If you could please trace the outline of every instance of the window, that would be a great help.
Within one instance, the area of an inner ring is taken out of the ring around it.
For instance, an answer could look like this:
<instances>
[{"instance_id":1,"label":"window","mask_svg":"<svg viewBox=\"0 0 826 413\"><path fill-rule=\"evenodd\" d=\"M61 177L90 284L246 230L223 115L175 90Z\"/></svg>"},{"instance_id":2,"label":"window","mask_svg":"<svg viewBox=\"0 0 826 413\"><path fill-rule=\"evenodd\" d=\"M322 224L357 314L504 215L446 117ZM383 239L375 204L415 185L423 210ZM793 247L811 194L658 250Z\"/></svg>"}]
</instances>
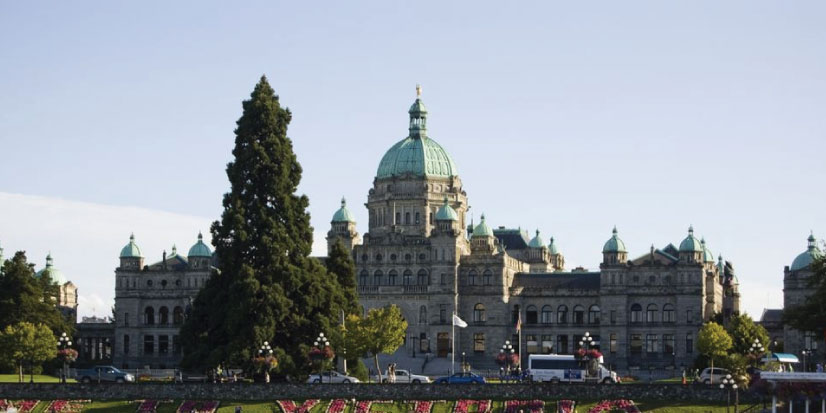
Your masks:
<instances>
[{"instance_id":1,"label":"window","mask_svg":"<svg viewBox=\"0 0 826 413\"><path fill-rule=\"evenodd\" d=\"M471 269L468 273L468 285L476 285L476 282L477 274L475 270Z\"/></svg>"},{"instance_id":2,"label":"window","mask_svg":"<svg viewBox=\"0 0 826 413\"><path fill-rule=\"evenodd\" d=\"M676 322L676 315L673 304L665 304L663 307L663 322L669 323L673 323Z\"/></svg>"},{"instance_id":3,"label":"window","mask_svg":"<svg viewBox=\"0 0 826 413\"><path fill-rule=\"evenodd\" d=\"M564 305L560 305L557 310L557 322L563 324L563 323L567 323L567 315L568 307Z\"/></svg>"},{"instance_id":4,"label":"window","mask_svg":"<svg viewBox=\"0 0 826 413\"><path fill-rule=\"evenodd\" d=\"M686 310L686 323L689 324L693 323L693 313L691 309L687 309L689 310Z\"/></svg>"},{"instance_id":5,"label":"window","mask_svg":"<svg viewBox=\"0 0 826 413\"><path fill-rule=\"evenodd\" d=\"M392 261L396 261L397 259L397 255L394 253L390 255L391 262Z\"/></svg>"},{"instance_id":6,"label":"window","mask_svg":"<svg viewBox=\"0 0 826 413\"><path fill-rule=\"evenodd\" d=\"M395 223L396 225L400 225L401 223L401 214L400 212L396 212L395 217Z\"/></svg>"},{"instance_id":7,"label":"window","mask_svg":"<svg viewBox=\"0 0 826 413\"><path fill-rule=\"evenodd\" d=\"M403 273L403 284L406 285L411 285L412 283L412 271L408 269L406 269Z\"/></svg>"},{"instance_id":8,"label":"window","mask_svg":"<svg viewBox=\"0 0 826 413\"><path fill-rule=\"evenodd\" d=\"M674 343L674 338L673 334L664 334L663 337L663 353L668 355L673 354L675 354Z\"/></svg>"},{"instance_id":9,"label":"window","mask_svg":"<svg viewBox=\"0 0 826 413\"><path fill-rule=\"evenodd\" d=\"M633 304L631 307L631 323L641 323L642 321L642 308L640 304Z\"/></svg>"},{"instance_id":10,"label":"window","mask_svg":"<svg viewBox=\"0 0 826 413\"><path fill-rule=\"evenodd\" d=\"M528 354L535 354L540 352L540 348L538 340L536 335L526 335L526 349Z\"/></svg>"},{"instance_id":11,"label":"window","mask_svg":"<svg viewBox=\"0 0 826 413\"><path fill-rule=\"evenodd\" d=\"M610 322L611 324L615 324L616 322L616 312L615 310L611 310L610 313Z\"/></svg>"},{"instance_id":12,"label":"window","mask_svg":"<svg viewBox=\"0 0 826 413\"><path fill-rule=\"evenodd\" d=\"M440 276L440 284L442 285L446 285L447 279L447 274L445 273L441 273Z\"/></svg>"},{"instance_id":13,"label":"window","mask_svg":"<svg viewBox=\"0 0 826 413\"><path fill-rule=\"evenodd\" d=\"M654 353L658 351L657 348L658 348L657 335L655 334L647 334L646 337L646 349L647 353Z\"/></svg>"},{"instance_id":14,"label":"window","mask_svg":"<svg viewBox=\"0 0 826 413\"><path fill-rule=\"evenodd\" d=\"M376 261L381 262L383 258L382 254L376 254L375 259Z\"/></svg>"},{"instance_id":15,"label":"window","mask_svg":"<svg viewBox=\"0 0 826 413\"><path fill-rule=\"evenodd\" d=\"M411 222L410 217L410 213L408 212L409 213L405 213L405 225L410 225Z\"/></svg>"},{"instance_id":16,"label":"window","mask_svg":"<svg viewBox=\"0 0 826 413\"><path fill-rule=\"evenodd\" d=\"M154 325L155 323L154 311L153 307L146 307L144 313L144 324L149 325Z\"/></svg>"},{"instance_id":17,"label":"window","mask_svg":"<svg viewBox=\"0 0 826 413\"><path fill-rule=\"evenodd\" d=\"M579 344L582 340L583 335L580 335L576 334L572 336L572 341L574 349L575 350L579 350L583 346Z\"/></svg>"},{"instance_id":18,"label":"window","mask_svg":"<svg viewBox=\"0 0 826 413\"><path fill-rule=\"evenodd\" d=\"M693 337L691 333L686 334L686 354L692 354L694 345L693 344Z\"/></svg>"},{"instance_id":19,"label":"window","mask_svg":"<svg viewBox=\"0 0 826 413\"><path fill-rule=\"evenodd\" d=\"M514 305L512 312L512 323L515 325L520 319L520 306L518 305Z\"/></svg>"},{"instance_id":20,"label":"window","mask_svg":"<svg viewBox=\"0 0 826 413\"><path fill-rule=\"evenodd\" d=\"M445 304L440 304L440 314L439 312L440 319L440 323L444 324L445 323L447 322L447 318L446 314L447 310L447 305Z\"/></svg>"},{"instance_id":21,"label":"window","mask_svg":"<svg viewBox=\"0 0 826 413\"><path fill-rule=\"evenodd\" d=\"M426 306L422 305L421 307L420 305L419 318L419 324L427 324L427 310Z\"/></svg>"},{"instance_id":22,"label":"window","mask_svg":"<svg viewBox=\"0 0 826 413\"><path fill-rule=\"evenodd\" d=\"M541 352L544 354L549 354L553 353L553 336L551 335L542 335L541 338Z\"/></svg>"},{"instance_id":23,"label":"window","mask_svg":"<svg viewBox=\"0 0 826 413\"><path fill-rule=\"evenodd\" d=\"M650 304L647 306L646 313L646 322L649 323L653 323L658 321L657 318L658 308L656 304Z\"/></svg>"},{"instance_id":24,"label":"window","mask_svg":"<svg viewBox=\"0 0 826 413\"><path fill-rule=\"evenodd\" d=\"M154 336L150 335L145 335L144 338L144 354L150 355L154 353Z\"/></svg>"},{"instance_id":25,"label":"window","mask_svg":"<svg viewBox=\"0 0 826 413\"><path fill-rule=\"evenodd\" d=\"M609 337L609 352L613 354L617 353L617 334L615 333L611 333Z\"/></svg>"},{"instance_id":26,"label":"window","mask_svg":"<svg viewBox=\"0 0 826 413\"><path fill-rule=\"evenodd\" d=\"M174 335L173 338L172 342L173 354L177 354L175 355L181 354L181 348L180 339L178 335Z\"/></svg>"},{"instance_id":27,"label":"window","mask_svg":"<svg viewBox=\"0 0 826 413\"><path fill-rule=\"evenodd\" d=\"M391 270L388 274L388 285L396 285L397 279L398 274L396 270Z\"/></svg>"},{"instance_id":28,"label":"window","mask_svg":"<svg viewBox=\"0 0 826 413\"><path fill-rule=\"evenodd\" d=\"M526 323L529 324L537 324L538 320L538 315L537 308L533 305L529 305L526 309Z\"/></svg>"},{"instance_id":29,"label":"window","mask_svg":"<svg viewBox=\"0 0 826 413\"><path fill-rule=\"evenodd\" d=\"M425 333L420 333L419 342L419 351L423 353L428 353L430 350L429 344L429 340L427 338L427 334Z\"/></svg>"},{"instance_id":30,"label":"window","mask_svg":"<svg viewBox=\"0 0 826 413\"><path fill-rule=\"evenodd\" d=\"M359 278L359 285L363 286L367 285L368 281L368 273L366 270L362 270L360 273Z\"/></svg>"},{"instance_id":31,"label":"window","mask_svg":"<svg viewBox=\"0 0 826 413\"><path fill-rule=\"evenodd\" d=\"M167 325L169 322L169 315L168 308L164 306L159 309L159 324L163 325Z\"/></svg>"},{"instance_id":32,"label":"window","mask_svg":"<svg viewBox=\"0 0 826 413\"><path fill-rule=\"evenodd\" d=\"M420 224L420 214L421 213L417 212L415 214L415 224Z\"/></svg>"},{"instance_id":33,"label":"window","mask_svg":"<svg viewBox=\"0 0 826 413\"><path fill-rule=\"evenodd\" d=\"M600 322L600 308L596 305L592 305L589 309L588 319L588 323L591 324L599 324Z\"/></svg>"},{"instance_id":34,"label":"window","mask_svg":"<svg viewBox=\"0 0 826 413\"><path fill-rule=\"evenodd\" d=\"M127 312L125 312L123 322L124 322L124 326L129 326L129 313Z\"/></svg>"},{"instance_id":35,"label":"window","mask_svg":"<svg viewBox=\"0 0 826 413\"><path fill-rule=\"evenodd\" d=\"M804 332L804 350L817 350L817 343L818 341L816 333L812 331Z\"/></svg>"},{"instance_id":36,"label":"window","mask_svg":"<svg viewBox=\"0 0 826 413\"><path fill-rule=\"evenodd\" d=\"M479 303L474 306L473 315L473 321L476 322L485 322L486 320L486 313L484 305L480 303Z\"/></svg>"},{"instance_id":37,"label":"window","mask_svg":"<svg viewBox=\"0 0 826 413\"><path fill-rule=\"evenodd\" d=\"M146 284L149 288L150 287L153 285L153 281L150 279L151 280L147 280Z\"/></svg>"},{"instance_id":38,"label":"window","mask_svg":"<svg viewBox=\"0 0 826 413\"><path fill-rule=\"evenodd\" d=\"M574 308L574 323L577 324L584 324L585 321L584 316L584 307L580 306L581 305L576 305Z\"/></svg>"},{"instance_id":39,"label":"window","mask_svg":"<svg viewBox=\"0 0 826 413\"><path fill-rule=\"evenodd\" d=\"M422 269L421 268L418 272L417 277L417 284L420 285L427 285L429 284L428 279L428 274L426 270Z\"/></svg>"},{"instance_id":40,"label":"window","mask_svg":"<svg viewBox=\"0 0 826 413\"><path fill-rule=\"evenodd\" d=\"M129 354L130 340L130 336L125 334L123 337L123 353L125 354Z\"/></svg>"},{"instance_id":41,"label":"window","mask_svg":"<svg viewBox=\"0 0 826 413\"><path fill-rule=\"evenodd\" d=\"M488 269L486 269L483 273L483 284L486 285L492 285L492 271Z\"/></svg>"},{"instance_id":42,"label":"window","mask_svg":"<svg viewBox=\"0 0 826 413\"><path fill-rule=\"evenodd\" d=\"M383 274L384 273L380 270L376 270L374 273L374 281L373 285L375 285L377 286L382 284Z\"/></svg>"},{"instance_id":43,"label":"window","mask_svg":"<svg viewBox=\"0 0 826 413\"><path fill-rule=\"evenodd\" d=\"M474 352L480 353L484 353L485 349L485 337L484 333L475 333L474 336Z\"/></svg>"},{"instance_id":44,"label":"window","mask_svg":"<svg viewBox=\"0 0 826 413\"><path fill-rule=\"evenodd\" d=\"M558 335L557 338L557 350L558 354L567 354L568 350L568 339L567 335Z\"/></svg>"},{"instance_id":45,"label":"window","mask_svg":"<svg viewBox=\"0 0 826 413\"><path fill-rule=\"evenodd\" d=\"M546 324L551 324L553 321L553 315L551 307L548 305L546 305L542 307L541 314L541 323Z\"/></svg>"},{"instance_id":46,"label":"window","mask_svg":"<svg viewBox=\"0 0 826 413\"><path fill-rule=\"evenodd\" d=\"M642 338L641 334L630 334L630 353L633 355L638 355L642 353Z\"/></svg>"},{"instance_id":47,"label":"window","mask_svg":"<svg viewBox=\"0 0 826 413\"><path fill-rule=\"evenodd\" d=\"M162 335L158 337L158 352L160 355L164 355L169 353L169 336L165 335Z\"/></svg>"}]
</instances>

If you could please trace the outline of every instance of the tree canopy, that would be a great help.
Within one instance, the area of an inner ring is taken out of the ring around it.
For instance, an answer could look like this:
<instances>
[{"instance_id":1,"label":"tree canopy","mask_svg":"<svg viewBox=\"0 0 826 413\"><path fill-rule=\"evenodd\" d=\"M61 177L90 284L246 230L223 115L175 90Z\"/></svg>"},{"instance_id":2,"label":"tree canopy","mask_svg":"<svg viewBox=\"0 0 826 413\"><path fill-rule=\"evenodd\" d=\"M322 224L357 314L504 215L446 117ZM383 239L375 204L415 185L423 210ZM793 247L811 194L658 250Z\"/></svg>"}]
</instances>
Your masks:
<instances>
[{"instance_id":1,"label":"tree canopy","mask_svg":"<svg viewBox=\"0 0 826 413\"><path fill-rule=\"evenodd\" d=\"M23 367L30 364L31 368L57 356L57 339L49 327L44 324L34 324L27 322L22 322L7 326L0 333L0 363L7 367L18 367L19 381L23 381Z\"/></svg>"},{"instance_id":2,"label":"tree canopy","mask_svg":"<svg viewBox=\"0 0 826 413\"><path fill-rule=\"evenodd\" d=\"M767 351L769 344L769 336L767 331L762 325L756 324L750 316L746 314L738 314L732 316L729 320L727 330L732 340L732 350L740 354L745 355L750 353L750 349L756 338L763 347Z\"/></svg>"},{"instance_id":3,"label":"tree canopy","mask_svg":"<svg viewBox=\"0 0 826 413\"><path fill-rule=\"evenodd\" d=\"M351 255L341 240L339 238L333 245L325 263L328 272L336 277L346 301L345 311L349 314L353 314L358 312L358 299L356 289L356 273L355 264Z\"/></svg>"},{"instance_id":4,"label":"tree canopy","mask_svg":"<svg viewBox=\"0 0 826 413\"><path fill-rule=\"evenodd\" d=\"M249 364L258 347L265 341L270 343L278 360L280 374L298 377L309 372L309 361L305 352L320 331L330 335L339 333L334 327L346 300L335 276L330 276L318 260L310 258L312 235L307 196L295 194L303 171L292 149L292 141L286 136L292 113L282 106L266 78L262 77L248 100L242 102L243 111L235 130L234 160L226 166L231 188L224 196L222 217L210 227L219 265L196 298L181 332L185 356L182 365L191 368L211 368L223 363L237 366Z\"/></svg>"},{"instance_id":5,"label":"tree canopy","mask_svg":"<svg viewBox=\"0 0 826 413\"><path fill-rule=\"evenodd\" d=\"M727 331L720 325L714 322L708 322L703 325L698 334L697 348L700 353L707 356L711 361L711 367L714 367L714 359L719 359L727 355L732 346L732 340Z\"/></svg>"},{"instance_id":6,"label":"tree canopy","mask_svg":"<svg viewBox=\"0 0 826 413\"><path fill-rule=\"evenodd\" d=\"M55 334L65 333L72 334L74 330L73 325L66 320L56 306L56 302L59 291L57 285L53 283L47 271L40 277L35 276L32 264L28 263L25 252L19 250L12 258L3 262L0 271L0 329L23 322L46 325Z\"/></svg>"},{"instance_id":7,"label":"tree canopy","mask_svg":"<svg viewBox=\"0 0 826 413\"><path fill-rule=\"evenodd\" d=\"M376 369L381 380L381 370L378 360L378 354L391 354L403 345L408 324L402 316L401 311L397 306L391 305L386 307L370 309L365 317L361 319L355 315L348 317L347 328L348 345L352 347L357 354L368 354L373 356Z\"/></svg>"}]
</instances>

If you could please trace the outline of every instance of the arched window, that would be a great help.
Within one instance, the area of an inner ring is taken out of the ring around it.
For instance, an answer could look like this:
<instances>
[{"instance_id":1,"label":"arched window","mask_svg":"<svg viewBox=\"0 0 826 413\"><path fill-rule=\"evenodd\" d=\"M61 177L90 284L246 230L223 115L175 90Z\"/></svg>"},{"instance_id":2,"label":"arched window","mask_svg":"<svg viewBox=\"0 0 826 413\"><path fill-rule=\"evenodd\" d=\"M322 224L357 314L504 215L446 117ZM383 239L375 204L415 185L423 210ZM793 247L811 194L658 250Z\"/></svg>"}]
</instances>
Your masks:
<instances>
[{"instance_id":1,"label":"arched window","mask_svg":"<svg viewBox=\"0 0 826 413\"><path fill-rule=\"evenodd\" d=\"M403 273L403 284L406 285L411 285L412 283L412 271L408 269L406 269Z\"/></svg>"},{"instance_id":2,"label":"arched window","mask_svg":"<svg viewBox=\"0 0 826 413\"><path fill-rule=\"evenodd\" d=\"M159 309L159 324L164 325L168 324L169 322L169 312L167 307L163 306Z\"/></svg>"},{"instance_id":3,"label":"arched window","mask_svg":"<svg viewBox=\"0 0 826 413\"><path fill-rule=\"evenodd\" d=\"M580 305L576 305L574 308L574 323L577 324L584 324L585 320L584 308Z\"/></svg>"},{"instance_id":4,"label":"arched window","mask_svg":"<svg viewBox=\"0 0 826 413\"><path fill-rule=\"evenodd\" d=\"M476 285L477 273L475 270L471 269L468 273L468 285Z\"/></svg>"},{"instance_id":5,"label":"arched window","mask_svg":"<svg viewBox=\"0 0 826 413\"><path fill-rule=\"evenodd\" d=\"M651 323L657 322L657 316L658 308L656 304L650 304L647 306L646 313L646 322Z\"/></svg>"},{"instance_id":6,"label":"arched window","mask_svg":"<svg viewBox=\"0 0 826 413\"><path fill-rule=\"evenodd\" d=\"M538 314L536 306L532 305L528 305L526 309L526 323L529 324L537 324L538 322Z\"/></svg>"},{"instance_id":7,"label":"arched window","mask_svg":"<svg viewBox=\"0 0 826 413\"><path fill-rule=\"evenodd\" d=\"M640 304L633 304L630 309L630 313L631 323L638 323L642 322L642 308Z\"/></svg>"},{"instance_id":8,"label":"arched window","mask_svg":"<svg viewBox=\"0 0 826 413\"><path fill-rule=\"evenodd\" d=\"M183 323L184 319L184 313L182 307L178 306L176 306L173 311L173 320L174 324L179 325Z\"/></svg>"},{"instance_id":9,"label":"arched window","mask_svg":"<svg viewBox=\"0 0 826 413\"><path fill-rule=\"evenodd\" d=\"M486 313L484 305L480 303L478 303L474 306L473 315L473 321L476 322L485 322L486 320Z\"/></svg>"},{"instance_id":10,"label":"arched window","mask_svg":"<svg viewBox=\"0 0 826 413\"><path fill-rule=\"evenodd\" d=\"M557 322L560 323L567 323L567 314L568 310L567 306L564 305L560 305L557 310Z\"/></svg>"},{"instance_id":11,"label":"arched window","mask_svg":"<svg viewBox=\"0 0 826 413\"><path fill-rule=\"evenodd\" d=\"M422 269L421 268L418 272L417 277L417 284L420 285L428 285L428 274L426 270Z\"/></svg>"},{"instance_id":12,"label":"arched window","mask_svg":"<svg viewBox=\"0 0 826 413\"><path fill-rule=\"evenodd\" d=\"M551 307L548 305L546 305L542 307L541 314L541 323L546 324L551 324L553 321L553 316Z\"/></svg>"},{"instance_id":13,"label":"arched window","mask_svg":"<svg viewBox=\"0 0 826 413\"><path fill-rule=\"evenodd\" d=\"M592 305L589 309L588 320L589 324L599 324L600 322L600 310L599 306L595 305Z\"/></svg>"},{"instance_id":14,"label":"arched window","mask_svg":"<svg viewBox=\"0 0 826 413\"><path fill-rule=\"evenodd\" d=\"M367 270L363 270L360 272L359 279L359 285L363 286L367 285L368 281L368 274Z\"/></svg>"},{"instance_id":15,"label":"arched window","mask_svg":"<svg viewBox=\"0 0 826 413\"><path fill-rule=\"evenodd\" d=\"M422 305L421 307L420 305L419 318L419 324L427 324L427 310L426 306Z\"/></svg>"},{"instance_id":16,"label":"arched window","mask_svg":"<svg viewBox=\"0 0 826 413\"><path fill-rule=\"evenodd\" d=\"M380 270L376 270L374 273L374 285L378 285L377 286L382 284L383 274L384 273Z\"/></svg>"},{"instance_id":17,"label":"arched window","mask_svg":"<svg viewBox=\"0 0 826 413\"><path fill-rule=\"evenodd\" d=\"M155 325L154 308L152 307L146 307L144 313L144 324L149 325Z\"/></svg>"},{"instance_id":18,"label":"arched window","mask_svg":"<svg viewBox=\"0 0 826 413\"><path fill-rule=\"evenodd\" d=\"M483 284L486 285L492 285L492 276L493 274L491 270L487 269L483 272Z\"/></svg>"},{"instance_id":19,"label":"arched window","mask_svg":"<svg viewBox=\"0 0 826 413\"><path fill-rule=\"evenodd\" d=\"M391 270L388 274L388 285L396 285L397 279L398 274L396 270Z\"/></svg>"},{"instance_id":20,"label":"arched window","mask_svg":"<svg viewBox=\"0 0 826 413\"><path fill-rule=\"evenodd\" d=\"M663 307L663 322L667 322L671 323L676 322L676 315L674 307L672 304L665 304Z\"/></svg>"}]
</instances>

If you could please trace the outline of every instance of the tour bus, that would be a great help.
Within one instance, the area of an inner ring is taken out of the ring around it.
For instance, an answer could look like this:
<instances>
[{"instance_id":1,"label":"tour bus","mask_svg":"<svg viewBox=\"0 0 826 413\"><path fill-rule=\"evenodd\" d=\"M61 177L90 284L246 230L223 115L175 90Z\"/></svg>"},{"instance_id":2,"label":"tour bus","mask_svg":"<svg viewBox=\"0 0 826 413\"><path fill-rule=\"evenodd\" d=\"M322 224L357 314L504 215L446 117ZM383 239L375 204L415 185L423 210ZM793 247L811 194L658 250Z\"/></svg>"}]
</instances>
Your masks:
<instances>
[{"instance_id":1,"label":"tour bus","mask_svg":"<svg viewBox=\"0 0 826 413\"><path fill-rule=\"evenodd\" d=\"M546 355L530 354L528 360L528 367L529 375L532 381L549 382L583 382L587 380L594 380L600 383L617 383L617 377L616 373L605 368L602 364L602 356L598 361L597 368L593 375L588 375L586 367L584 363L575 359L573 355L558 355L556 354Z\"/></svg>"}]
</instances>

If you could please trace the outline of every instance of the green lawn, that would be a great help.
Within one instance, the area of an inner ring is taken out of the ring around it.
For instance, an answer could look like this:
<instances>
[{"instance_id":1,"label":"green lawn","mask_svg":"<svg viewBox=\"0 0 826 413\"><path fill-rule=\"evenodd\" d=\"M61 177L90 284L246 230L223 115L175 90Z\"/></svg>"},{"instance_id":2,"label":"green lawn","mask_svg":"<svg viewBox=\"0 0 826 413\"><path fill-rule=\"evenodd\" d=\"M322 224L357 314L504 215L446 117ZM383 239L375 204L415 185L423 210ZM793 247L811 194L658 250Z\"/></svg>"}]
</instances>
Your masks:
<instances>
[{"instance_id":1,"label":"green lawn","mask_svg":"<svg viewBox=\"0 0 826 413\"><path fill-rule=\"evenodd\" d=\"M59 382L59 377L52 376L48 375L34 375L34 382L39 383L55 383ZM18 382L18 374L0 374L0 382L5 383L14 383ZM30 379L30 375L24 375L24 382L28 383ZM75 383L76 381L70 378L67 382Z\"/></svg>"}]
</instances>

